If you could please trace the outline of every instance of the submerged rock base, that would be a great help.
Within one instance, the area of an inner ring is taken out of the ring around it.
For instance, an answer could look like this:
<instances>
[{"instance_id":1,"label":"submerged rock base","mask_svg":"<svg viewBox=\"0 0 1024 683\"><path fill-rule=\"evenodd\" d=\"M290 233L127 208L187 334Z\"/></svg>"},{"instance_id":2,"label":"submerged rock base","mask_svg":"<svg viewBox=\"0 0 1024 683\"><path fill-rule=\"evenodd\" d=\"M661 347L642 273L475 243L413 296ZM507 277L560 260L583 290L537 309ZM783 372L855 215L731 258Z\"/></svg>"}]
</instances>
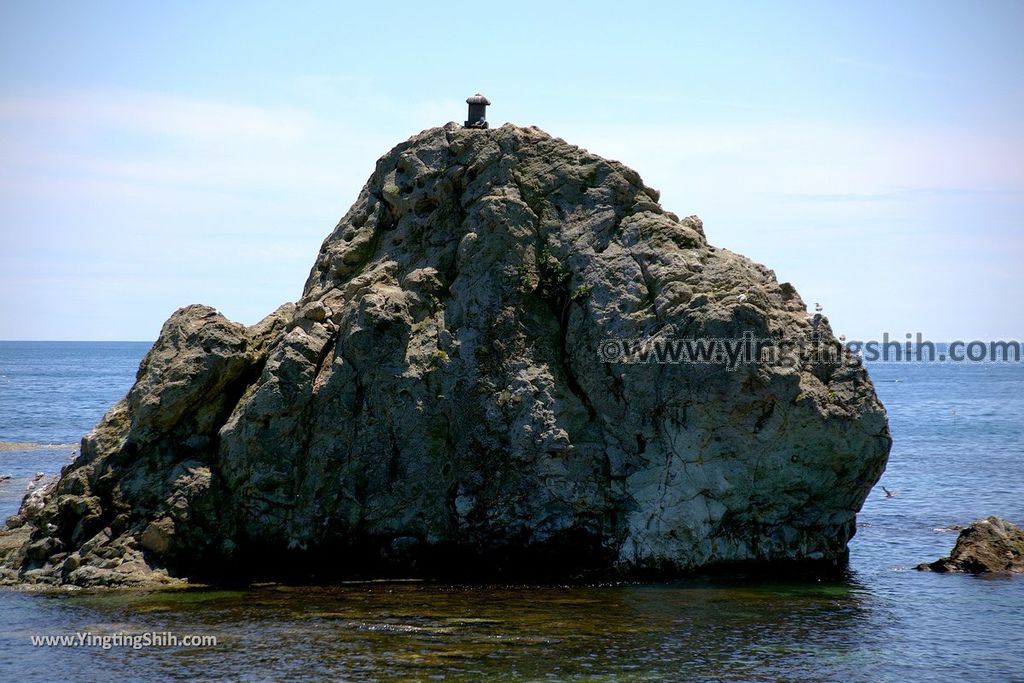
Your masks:
<instances>
[{"instance_id":1,"label":"submerged rock base","mask_svg":"<svg viewBox=\"0 0 1024 683\"><path fill-rule=\"evenodd\" d=\"M707 242L700 219L667 213L634 171L531 128L465 129L453 124L423 132L384 155L356 202L325 241L300 298L250 328L230 321L206 306L190 306L174 313L139 368L136 385L83 440L80 456L36 504L25 506L0 537L0 579L9 583L120 585L313 576L419 575L443 578L534 576L553 580L673 575L708 566L844 562L858 509L885 467L890 441L885 415L864 369L852 358L794 358L788 363L626 363L608 356L608 341L648 339L766 339L835 342L825 318L809 316L797 293L765 267Z\"/></svg>"}]
</instances>

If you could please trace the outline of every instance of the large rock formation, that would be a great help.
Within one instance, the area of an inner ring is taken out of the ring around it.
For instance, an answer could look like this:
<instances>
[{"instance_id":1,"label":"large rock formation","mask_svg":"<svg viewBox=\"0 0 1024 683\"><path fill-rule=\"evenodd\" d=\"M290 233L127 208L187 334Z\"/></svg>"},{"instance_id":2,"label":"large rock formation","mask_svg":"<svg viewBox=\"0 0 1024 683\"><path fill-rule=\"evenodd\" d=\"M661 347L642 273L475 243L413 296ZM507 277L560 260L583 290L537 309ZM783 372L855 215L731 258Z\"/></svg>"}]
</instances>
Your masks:
<instances>
[{"instance_id":1,"label":"large rock formation","mask_svg":"<svg viewBox=\"0 0 1024 683\"><path fill-rule=\"evenodd\" d=\"M668 214L634 171L531 128L465 130L452 124L423 132L384 155L356 202L325 241L300 298L248 329L204 306L190 306L174 313L139 368L136 385L83 440L80 456L43 495L24 507L0 538L4 581L105 585L202 580L400 575L553 578L666 575L719 564L806 561L843 563L862 500L884 469L890 444L884 411L863 368L843 354L837 364L814 358L774 364L620 363L599 356L608 339L713 338L833 339L826 320L809 316L797 293L765 267L707 243L700 220Z\"/></svg>"},{"instance_id":2,"label":"large rock formation","mask_svg":"<svg viewBox=\"0 0 1024 683\"><path fill-rule=\"evenodd\" d=\"M919 564L917 569L922 571L980 573L1024 573L1024 530L1009 521L993 516L975 521L961 531L950 555L930 563Z\"/></svg>"}]
</instances>

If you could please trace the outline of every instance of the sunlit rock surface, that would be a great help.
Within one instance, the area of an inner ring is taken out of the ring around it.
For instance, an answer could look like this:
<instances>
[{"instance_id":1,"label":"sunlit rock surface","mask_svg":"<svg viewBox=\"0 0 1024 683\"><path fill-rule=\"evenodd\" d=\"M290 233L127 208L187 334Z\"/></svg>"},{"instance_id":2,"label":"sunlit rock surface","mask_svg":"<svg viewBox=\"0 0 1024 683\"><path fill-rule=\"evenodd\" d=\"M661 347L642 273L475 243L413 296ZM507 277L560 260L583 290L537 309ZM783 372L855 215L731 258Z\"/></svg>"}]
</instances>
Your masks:
<instances>
[{"instance_id":1,"label":"sunlit rock surface","mask_svg":"<svg viewBox=\"0 0 1024 683\"><path fill-rule=\"evenodd\" d=\"M80 457L0 535L1 579L11 584L142 585L263 578L329 579L361 576L568 579L676 574L708 566L810 561L841 566L863 500L884 469L890 445L885 413L864 370L848 355L831 362L715 364L609 362L608 340L757 337L833 341L826 319L809 316L797 293L765 267L707 242L700 219L669 214L634 171L529 127L470 131L451 124L425 131L385 154L355 203L324 242L299 302L284 305L255 327L242 327L203 305L183 308L170 317L139 370L137 384L84 439Z\"/></svg>"}]
</instances>

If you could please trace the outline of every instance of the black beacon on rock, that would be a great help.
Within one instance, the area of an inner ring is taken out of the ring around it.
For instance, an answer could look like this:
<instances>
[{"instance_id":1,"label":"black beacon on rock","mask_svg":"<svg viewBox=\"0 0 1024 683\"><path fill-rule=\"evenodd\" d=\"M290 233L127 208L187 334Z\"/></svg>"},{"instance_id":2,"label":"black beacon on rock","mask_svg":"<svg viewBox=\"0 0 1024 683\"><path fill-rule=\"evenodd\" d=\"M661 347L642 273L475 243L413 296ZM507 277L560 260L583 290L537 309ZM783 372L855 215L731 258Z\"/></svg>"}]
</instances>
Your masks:
<instances>
[{"instance_id":1,"label":"black beacon on rock","mask_svg":"<svg viewBox=\"0 0 1024 683\"><path fill-rule=\"evenodd\" d=\"M488 99L479 93L467 98L468 108L468 112L467 119L463 125L467 128L477 128L484 129L488 128L488 124L486 120L486 108L490 103Z\"/></svg>"}]
</instances>

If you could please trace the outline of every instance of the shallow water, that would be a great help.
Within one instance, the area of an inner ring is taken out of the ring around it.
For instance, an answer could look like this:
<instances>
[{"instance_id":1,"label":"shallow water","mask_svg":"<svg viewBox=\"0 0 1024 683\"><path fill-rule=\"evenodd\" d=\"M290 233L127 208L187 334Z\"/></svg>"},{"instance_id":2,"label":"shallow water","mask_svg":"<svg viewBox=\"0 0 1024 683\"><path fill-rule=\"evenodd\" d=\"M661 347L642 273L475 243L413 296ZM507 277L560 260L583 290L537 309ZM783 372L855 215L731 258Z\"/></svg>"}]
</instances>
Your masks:
<instances>
[{"instance_id":1,"label":"shallow water","mask_svg":"<svg viewBox=\"0 0 1024 683\"><path fill-rule=\"evenodd\" d=\"M0 591L0 680L80 680L84 671L102 670L105 678L129 680L379 680L383 679L666 680L774 681L779 680L905 681L910 680L1024 680L1024 577L977 577L916 572L911 567L948 553L957 534L938 530L993 513L1024 522L1024 368L1019 365L941 365L873 365L870 371L889 414L895 440L890 465L881 483L897 494L889 499L876 487L863 508L847 575L840 580L803 582L696 579L669 584L598 587L457 587L416 583L354 584L328 588L262 586L249 590L135 594L111 593L46 596ZM80 372L63 382L59 398L15 378L33 376L23 357L21 374L10 374L11 348L0 342L0 401L0 434L5 440L74 441L126 390L145 347L98 352L85 366L108 353L123 354L111 367L131 368L78 393L68 386L91 378ZM30 635L87 632L98 634L161 632L217 636L216 647L32 647ZM35 470L54 472L69 458L69 449L0 451L0 472L16 475L0 485L0 514L11 514ZM9 406L35 400L35 408L12 414ZM17 424L23 414L54 424ZM76 396L89 399L66 410L60 403ZM59 353L88 353L81 347Z\"/></svg>"},{"instance_id":2,"label":"shallow water","mask_svg":"<svg viewBox=\"0 0 1024 683\"><path fill-rule=\"evenodd\" d=\"M1010 580L913 573L912 585L883 587L851 578L840 582L740 584L697 580L668 585L557 588L449 587L414 584L374 584L321 588L262 587L242 592L200 591L181 593L72 595L56 597L5 594L1 645L14 659L10 670L20 678L44 671L39 680L74 676L77 671L99 667L109 676L152 680L221 679L311 679L378 680L382 678L472 680L494 676L595 680L845 680L1011 680L1020 673L1021 631L995 631L995 624L1019 625L1018 608L1005 599L1020 592ZM156 632L216 635L217 646L198 648L31 648L26 634Z\"/></svg>"}]
</instances>

